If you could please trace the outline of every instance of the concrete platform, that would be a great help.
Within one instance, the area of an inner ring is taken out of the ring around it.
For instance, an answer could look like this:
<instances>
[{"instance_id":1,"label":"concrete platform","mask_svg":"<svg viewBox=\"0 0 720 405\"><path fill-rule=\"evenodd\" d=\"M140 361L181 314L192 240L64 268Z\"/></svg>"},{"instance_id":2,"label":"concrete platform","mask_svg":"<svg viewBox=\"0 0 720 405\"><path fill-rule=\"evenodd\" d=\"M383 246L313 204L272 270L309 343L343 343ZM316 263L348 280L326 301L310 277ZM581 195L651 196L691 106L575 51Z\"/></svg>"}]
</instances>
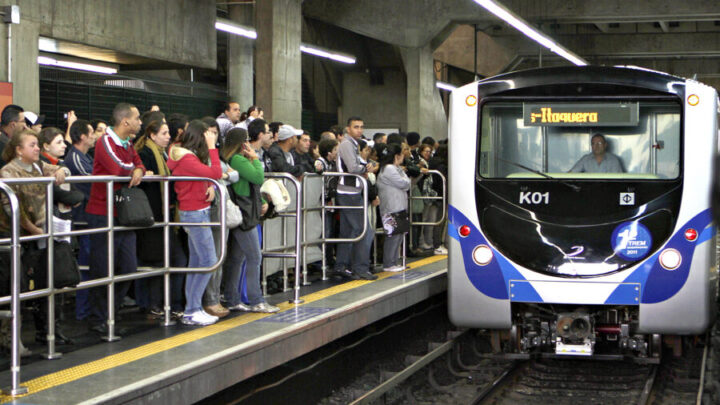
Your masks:
<instances>
[{"instance_id":1,"label":"concrete platform","mask_svg":"<svg viewBox=\"0 0 720 405\"><path fill-rule=\"evenodd\" d=\"M329 342L446 290L447 286L447 262L445 256L434 256L410 264L410 269L400 273L381 273L376 281L354 281L332 286L303 296L304 303L296 306L285 302L277 304L282 310L276 314L242 314L206 327L189 327L181 325L154 330L112 343L103 343L69 353L59 360L35 362L22 368L22 382L29 388L30 394L19 398L0 397L0 403L33 404L80 404L103 403L166 404L191 404L244 380L309 352ZM0 383L7 387L10 380L9 371L0 373Z\"/></svg>"}]
</instances>

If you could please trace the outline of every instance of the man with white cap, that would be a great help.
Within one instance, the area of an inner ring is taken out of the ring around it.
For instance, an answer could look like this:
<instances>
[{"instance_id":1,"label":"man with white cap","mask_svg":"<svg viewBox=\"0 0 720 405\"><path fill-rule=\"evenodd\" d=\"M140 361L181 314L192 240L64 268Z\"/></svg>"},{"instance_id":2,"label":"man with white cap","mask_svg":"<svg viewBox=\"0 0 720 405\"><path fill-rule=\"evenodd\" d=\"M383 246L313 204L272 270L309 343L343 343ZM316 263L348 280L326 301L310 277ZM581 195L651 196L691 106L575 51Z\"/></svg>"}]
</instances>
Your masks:
<instances>
[{"instance_id":1,"label":"man with white cap","mask_svg":"<svg viewBox=\"0 0 720 405\"><path fill-rule=\"evenodd\" d=\"M42 125L44 121L45 117L43 114L38 115L34 113L29 111L25 111L24 116L27 127L30 128L36 132L42 131Z\"/></svg>"},{"instance_id":2,"label":"man with white cap","mask_svg":"<svg viewBox=\"0 0 720 405\"><path fill-rule=\"evenodd\" d=\"M296 164L291 151L295 146L298 136L303 134L303 130L294 128L290 125L285 124L280 127L278 133L278 141L269 148L267 152L272 162L273 171L289 173L298 178L302 176L305 171L302 165Z\"/></svg>"}]
</instances>

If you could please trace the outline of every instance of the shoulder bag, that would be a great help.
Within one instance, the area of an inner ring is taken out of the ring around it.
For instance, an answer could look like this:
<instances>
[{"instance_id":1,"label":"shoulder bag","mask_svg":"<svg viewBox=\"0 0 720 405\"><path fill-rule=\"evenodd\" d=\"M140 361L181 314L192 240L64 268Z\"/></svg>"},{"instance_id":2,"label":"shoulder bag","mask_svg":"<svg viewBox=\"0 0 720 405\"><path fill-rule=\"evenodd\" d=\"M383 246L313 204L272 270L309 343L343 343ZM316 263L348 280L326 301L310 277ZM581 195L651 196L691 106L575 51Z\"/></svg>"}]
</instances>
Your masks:
<instances>
[{"instance_id":1,"label":"shoulder bag","mask_svg":"<svg viewBox=\"0 0 720 405\"><path fill-rule=\"evenodd\" d=\"M122 187L115 192L115 207L117 214L117 223L123 226L140 227L147 227L151 226L155 223L152 210L146 195L140 188L134 187Z\"/></svg>"}]
</instances>

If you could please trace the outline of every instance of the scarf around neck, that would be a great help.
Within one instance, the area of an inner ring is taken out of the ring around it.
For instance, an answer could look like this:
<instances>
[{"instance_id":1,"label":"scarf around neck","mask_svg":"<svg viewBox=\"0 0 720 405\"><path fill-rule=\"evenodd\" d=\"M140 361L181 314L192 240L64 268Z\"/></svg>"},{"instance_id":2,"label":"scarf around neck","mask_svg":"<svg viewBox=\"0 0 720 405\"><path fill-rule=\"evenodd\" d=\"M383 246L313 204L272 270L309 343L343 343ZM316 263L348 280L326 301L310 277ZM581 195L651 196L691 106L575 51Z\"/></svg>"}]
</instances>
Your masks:
<instances>
[{"instance_id":1,"label":"scarf around neck","mask_svg":"<svg viewBox=\"0 0 720 405\"><path fill-rule=\"evenodd\" d=\"M170 171L167 165L166 158L165 160L164 152L157 144L152 141L152 139L148 138L145 144L152 152L156 162L158 169L158 175L166 176L170 175Z\"/></svg>"}]
</instances>

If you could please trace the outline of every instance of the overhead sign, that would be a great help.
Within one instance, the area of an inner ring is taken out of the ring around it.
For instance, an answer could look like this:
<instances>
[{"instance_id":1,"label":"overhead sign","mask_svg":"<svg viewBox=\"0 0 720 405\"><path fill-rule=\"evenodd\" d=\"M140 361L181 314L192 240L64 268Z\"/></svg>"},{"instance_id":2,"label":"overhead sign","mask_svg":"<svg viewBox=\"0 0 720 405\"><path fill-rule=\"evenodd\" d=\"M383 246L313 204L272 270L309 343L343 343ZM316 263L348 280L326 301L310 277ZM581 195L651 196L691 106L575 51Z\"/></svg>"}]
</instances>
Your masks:
<instances>
[{"instance_id":1,"label":"overhead sign","mask_svg":"<svg viewBox=\"0 0 720 405\"><path fill-rule=\"evenodd\" d=\"M637 126L639 119L639 110L637 102L627 103L613 102L609 103L565 102L550 102L546 103L523 103L524 126Z\"/></svg>"}]
</instances>

